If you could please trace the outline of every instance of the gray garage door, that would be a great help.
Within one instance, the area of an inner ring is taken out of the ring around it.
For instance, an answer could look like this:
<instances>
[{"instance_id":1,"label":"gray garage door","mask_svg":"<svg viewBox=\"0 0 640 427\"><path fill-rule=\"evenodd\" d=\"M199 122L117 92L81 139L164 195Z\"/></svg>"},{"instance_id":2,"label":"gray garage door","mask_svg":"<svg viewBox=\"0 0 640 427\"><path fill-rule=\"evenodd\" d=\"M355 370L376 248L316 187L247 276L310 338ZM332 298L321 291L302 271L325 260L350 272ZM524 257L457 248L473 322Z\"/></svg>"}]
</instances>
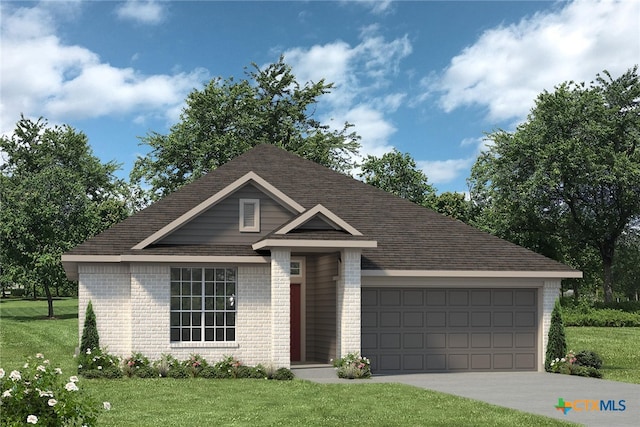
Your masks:
<instances>
[{"instance_id":1,"label":"gray garage door","mask_svg":"<svg viewBox=\"0 0 640 427\"><path fill-rule=\"evenodd\" d=\"M433 289L411 288L362 288L362 354L371 359L373 371L380 373L421 372L510 370L537 370L537 289Z\"/></svg>"}]
</instances>

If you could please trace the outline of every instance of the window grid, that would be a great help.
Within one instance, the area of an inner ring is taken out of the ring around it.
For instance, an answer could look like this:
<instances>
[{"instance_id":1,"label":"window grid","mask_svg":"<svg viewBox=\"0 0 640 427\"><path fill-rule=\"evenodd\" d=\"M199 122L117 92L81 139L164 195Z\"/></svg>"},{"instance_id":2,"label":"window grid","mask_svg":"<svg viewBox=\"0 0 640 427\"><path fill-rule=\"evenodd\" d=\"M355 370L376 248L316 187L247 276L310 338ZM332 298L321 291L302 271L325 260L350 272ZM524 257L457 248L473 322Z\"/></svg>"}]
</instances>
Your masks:
<instances>
[{"instance_id":1,"label":"window grid","mask_svg":"<svg viewBox=\"0 0 640 427\"><path fill-rule=\"evenodd\" d=\"M236 301L236 270L232 268L171 268L170 338L172 342L181 341L235 341Z\"/></svg>"}]
</instances>

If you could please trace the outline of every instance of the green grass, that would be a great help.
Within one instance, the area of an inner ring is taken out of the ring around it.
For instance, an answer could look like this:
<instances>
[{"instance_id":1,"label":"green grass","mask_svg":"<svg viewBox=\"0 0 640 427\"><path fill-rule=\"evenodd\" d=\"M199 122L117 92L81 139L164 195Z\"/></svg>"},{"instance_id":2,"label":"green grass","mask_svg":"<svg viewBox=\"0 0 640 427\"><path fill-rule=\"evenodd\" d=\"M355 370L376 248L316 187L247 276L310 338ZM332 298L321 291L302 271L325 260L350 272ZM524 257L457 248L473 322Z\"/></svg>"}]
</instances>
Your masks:
<instances>
[{"instance_id":1,"label":"green grass","mask_svg":"<svg viewBox=\"0 0 640 427\"><path fill-rule=\"evenodd\" d=\"M604 362L602 370L605 379L631 383L640 384L640 328L626 327L615 328L605 327L565 327L568 349L576 351L587 350L594 351L600 355Z\"/></svg>"},{"instance_id":2,"label":"green grass","mask_svg":"<svg viewBox=\"0 0 640 427\"><path fill-rule=\"evenodd\" d=\"M101 414L99 421L102 426L138 426L251 425L372 425L385 426L424 425L535 426L568 425L560 421L405 385L367 383L366 380L345 384L324 385L298 380L284 382L260 380L215 380L193 379L187 380L153 379L90 380L82 379L79 384L98 400L111 402L112 410ZM57 367L70 375L75 373L73 355L77 342L77 300L61 300L55 302L56 320L46 320L46 302L10 300L0 302L0 365L7 371L20 367L26 356L41 352Z\"/></svg>"}]
</instances>

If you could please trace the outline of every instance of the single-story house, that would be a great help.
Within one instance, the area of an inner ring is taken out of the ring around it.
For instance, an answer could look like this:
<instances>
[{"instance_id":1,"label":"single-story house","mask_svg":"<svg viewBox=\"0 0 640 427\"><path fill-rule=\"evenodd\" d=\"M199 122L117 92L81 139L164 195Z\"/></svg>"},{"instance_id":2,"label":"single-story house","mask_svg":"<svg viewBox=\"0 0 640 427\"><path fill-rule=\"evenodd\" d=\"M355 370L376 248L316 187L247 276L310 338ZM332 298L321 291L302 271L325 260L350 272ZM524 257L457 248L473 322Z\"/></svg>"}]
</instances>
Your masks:
<instances>
[{"instance_id":1,"label":"single-story house","mask_svg":"<svg viewBox=\"0 0 640 427\"><path fill-rule=\"evenodd\" d=\"M260 363L286 367L299 362L327 362L350 352L360 352L371 359L373 372L514 371L543 369L544 354L552 307L559 294L560 279L582 277L579 271L373 187L271 145L260 145L65 253L61 258L68 277L79 282L79 328L81 332L87 303L92 300L102 344L110 353L125 356L137 351L153 359L167 352L180 359L196 352L212 362L231 354L247 364Z\"/></svg>"}]
</instances>

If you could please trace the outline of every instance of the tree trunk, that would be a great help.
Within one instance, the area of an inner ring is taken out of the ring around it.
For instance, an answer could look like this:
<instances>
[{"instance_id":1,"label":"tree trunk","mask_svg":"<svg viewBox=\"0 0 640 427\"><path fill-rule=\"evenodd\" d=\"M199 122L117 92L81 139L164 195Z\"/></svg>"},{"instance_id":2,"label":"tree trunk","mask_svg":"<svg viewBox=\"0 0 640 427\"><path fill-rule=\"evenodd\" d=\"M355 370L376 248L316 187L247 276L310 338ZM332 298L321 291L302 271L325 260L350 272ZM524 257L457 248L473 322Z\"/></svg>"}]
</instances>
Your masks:
<instances>
[{"instance_id":1,"label":"tree trunk","mask_svg":"<svg viewBox=\"0 0 640 427\"><path fill-rule=\"evenodd\" d=\"M613 269L612 269L615 245L615 241L611 242L605 242L602 246L600 250L601 255L603 264L603 281L604 301L608 303L613 301Z\"/></svg>"},{"instance_id":2,"label":"tree trunk","mask_svg":"<svg viewBox=\"0 0 640 427\"><path fill-rule=\"evenodd\" d=\"M47 297L48 305L48 317L50 318L54 318L53 301L52 297L48 283L45 282L44 285L45 292Z\"/></svg>"}]
</instances>

